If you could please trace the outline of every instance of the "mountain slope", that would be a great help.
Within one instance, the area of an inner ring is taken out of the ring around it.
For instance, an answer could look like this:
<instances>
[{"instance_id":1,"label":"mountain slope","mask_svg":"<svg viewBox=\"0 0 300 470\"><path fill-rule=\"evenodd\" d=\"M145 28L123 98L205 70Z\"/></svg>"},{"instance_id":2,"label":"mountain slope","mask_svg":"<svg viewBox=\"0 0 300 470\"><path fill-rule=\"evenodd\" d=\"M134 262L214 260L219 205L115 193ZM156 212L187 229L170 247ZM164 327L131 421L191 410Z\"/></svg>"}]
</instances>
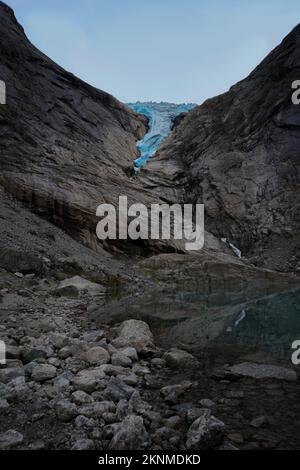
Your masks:
<instances>
[{"instance_id":1,"label":"mountain slope","mask_svg":"<svg viewBox=\"0 0 300 470\"><path fill-rule=\"evenodd\" d=\"M243 253L258 264L286 271L300 269L299 258L299 228L300 200L299 193L300 127L300 107L291 103L291 83L300 77L300 24L266 58L248 77L231 88L228 92L207 101L195 108L182 120L144 171L144 185L153 185L153 181L173 198L185 201L203 201L206 208L206 228L219 237L227 237L242 249Z\"/></svg>"},{"instance_id":2,"label":"mountain slope","mask_svg":"<svg viewBox=\"0 0 300 470\"><path fill-rule=\"evenodd\" d=\"M128 186L127 170L132 167L134 158L138 155L136 148L136 141L144 136L147 120L131 110L107 93L92 87L61 68L34 47L28 40L21 26L17 23L13 11L0 1L0 79L5 81L7 89L7 104L0 107L0 184L32 209L39 212L58 224L80 233L87 243L91 232L95 233L95 212L99 203L116 199L119 188Z\"/></svg>"}]
</instances>

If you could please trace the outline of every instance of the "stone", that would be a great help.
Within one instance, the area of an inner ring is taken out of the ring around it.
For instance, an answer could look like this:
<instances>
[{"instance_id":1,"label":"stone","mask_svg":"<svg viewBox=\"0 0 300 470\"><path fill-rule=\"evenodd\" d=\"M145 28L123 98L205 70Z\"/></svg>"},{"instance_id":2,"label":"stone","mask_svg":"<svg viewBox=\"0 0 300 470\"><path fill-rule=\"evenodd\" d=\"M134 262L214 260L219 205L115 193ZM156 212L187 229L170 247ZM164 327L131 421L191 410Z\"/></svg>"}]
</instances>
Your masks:
<instances>
[{"instance_id":1,"label":"stone","mask_svg":"<svg viewBox=\"0 0 300 470\"><path fill-rule=\"evenodd\" d=\"M23 434L20 433L15 430L11 429L7 431L0 434L0 449L3 450L8 450L17 446L23 443L23 438L24 440Z\"/></svg>"},{"instance_id":2,"label":"stone","mask_svg":"<svg viewBox=\"0 0 300 470\"><path fill-rule=\"evenodd\" d=\"M72 383L75 389L84 391L88 393L91 393L96 390L98 385L105 377L105 373L99 368L90 369L82 370L72 379Z\"/></svg>"},{"instance_id":3,"label":"stone","mask_svg":"<svg viewBox=\"0 0 300 470\"><path fill-rule=\"evenodd\" d=\"M89 439L78 439L73 445L71 448L71 450L92 450L95 448L93 440Z\"/></svg>"},{"instance_id":4,"label":"stone","mask_svg":"<svg viewBox=\"0 0 300 470\"><path fill-rule=\"evenodd\" d=\"M134 363L134 361L138 361L138 355L136 349L133 347L128 346L128 347L123 348L115 352L118 352L126 356L132 360Z\"/></svg>"},{"instance_id":5,"label":"stone","mask_svg":"<svg viewBox=\"0 0 300 470\"><path fill-rule=\"evenodd\" d=\"M99 365L107 364L110 360L110 355L104 348L97 346L90 348L87 352L84 353L83 357L85 361L92 365L96 365L101 366Z\"/></svg>"},{"instance_id":6,"label":"stone","mask_svg":"<svg viewBox=\"0 0 300 470\"><path fill-rule=\"evenodd\" d=\"M178 401L181 395L183 395L186 391L190 389L192 385L192 383L187 381L183 381L182 383L173 385L165 386L160 390L161 395L163 396L165 401L172 404L176 404Z\"/></svg>"},{"instance_id":7,"label":"stone","mask_svg":"<svg viewBox=\"0 0 300 470\"><path fill-rule=\"evenodd\" d=\"M8 399L2 398L0 398L0 412L1 412L8 409L9 408L9 404L7 400Z\"/></svg>"},{"instance_id":8,"label":"stone","mask_svg":"<svg viewBox=\"0 0 300 470\"><path fill-rule=\"evenodd\" d=\"M165 359L166 364L168 367L173 369L180 370L190 369L196 367L200 366L199 365L198 361L194 356L187 352L179 349L174 348L169 351L167 351L163 356L164 361Z\"/></svg>"},{"instance_id":9,"label":"stone","mask_svg":"<svg viewBox=\"0 0 300 470\"><path fill-rule=\"evenodd\" d=\"M273 379L289 381L297 381L297 373L292 369L287 368L280 366L273 365L267 364L261 364L245 362L229 367L228 369L231 373L238 376L249 377L256 379Z\"/></svg>"},{"instance_id":10,"label":"stone","mask_svg":"<svg viewBox=\"0 0 300 470\"><path fill-rule=\"evenodd\" d=\"M149 436L146 430L144 425L143 418L139 416L131 415L127 415L124 419L117 427L112 439L111 440L109 446L109 450L142 450L147 448L150 441Z\"/></svg>"},{"instance_id":11,"label":"stone","mask_svg":"<svg viewBox=\"0 0 300 470\"><path fill-rule=\"evenodd\" d=\"M23 368L8 368L4 369L0 369L0 383L4 383L4 384L8 383L12 380L18 377L23 377L25 374L25 372Z\"/></svg>"},{"instance_id":12,"label":"stone","mask_svg":"<svg viewBox=\"0 0 300 470\"><path fill-rule=\"evenodd\" d=\"M103 395L107 400L111 400L117 402L121 400L122 399L129 399L135 390L134 388L128 385L118 378L114 377L111 377L106 388L103 393Z\"/></svg>"},{"instance_id":13,"label":"stone","mask_svg":"<svg viewBox=\"0 0 300 470\"><path fill-rule=\"evenodd\" d=\"M125 367L129 367L132 365L132 361L130 357L127 356L121 352L116 352L118 353L113 353L111 357L111 362L113 365L117 365Z\"/></svg>"},{"instance_id":14,"label":"stone","mask_svg":"<svg viewBox=\"0 0 300 470\"><path fill-rule=\"evenodd\" d=\"M225 428L225 424L213 416L209 413L205 413L194 421L189 428L187 433L187 437L186 446L188 450L208 450L212 449L221 443L224 436Z\"/></svg>"},{"instance_id":15,"label":"stone","mask_svg":"<svg viewBox=\"0 0 300 470\"><path fill-rule=\"evenodd\" d=\"M56 292L60 295L64 295L74 297L78 296L83 293L86 293L90 295L105 295L106 288L101 285L93 282L91 282L84 278L77 275L70 278L62 280L59 285Z\"/></svg>"},{"instance_id":16,"label":"stone","mask_svg":"<svg viewBox=\"0 0 300 470\"><path fill-rule=\"evenodd\" d=\"M143 321L131 319L125 321L120 325L118 337L112 342L114 346L119 347L125 347L129 346L135 348L138 354L146 355L155 351L154 343L154 339L149 327L148 324Z\"/></svg>"},{"instance_id":17,"label":"stone","mask_svg":"<svg viewBox=\"0 0 300 470\"><path fill-rule=\"evenodd\" d=\"M72 420L75 416L79 414L77 411L77 407L67 399L63 399L58 401L55 403L55 409L57 417L60 421L67 422Z\"/></svg>"},{"instance_id":18,"label":"stone","mask_svg":"<svg viewBox=\"0 0 300 470\"><path fill-rule=\"evenodd\" d=\"M79 409L79 414L86 417L91 418L101 418L104 413L113 412L116 410L115 404L111 401L104 401L100 402L93 402L93 403L82 406Z\"/></svg>"},{"instance_id":19,"label":"stone","mask_svg":"<svg viewBox=\"0 0 300 470\"><path fill-rule=\"evenodd\" d=\"M268 422L267 418L264 416L259 416L257 417L252 419L252 421L250 423L251 426L257 428L261 427L267 424Z\"/></svg>"},{"instance_id":20,"label":"stone","mask_svg":"<svg viewBox=\"0 0 300 470\"><path fill-rule=\"evenodd\" d=\"M94 400L92 396L85 392L81 390L78 390L72 393L72 398L74 402L78 405L83 405L92 403Z\"/></svg>"},{"instance_id":21,"label":"stone","mask_svg":"<svg viewBox=\"0 0 300 470\"><path fill-rule=\"evenodd\" d=\"M227 435L228 439L233 442L237 444L243 444L244 440L242 434L238 433L230 433L228 434Z\"/></svg>"},{"instance_id":22,"label":"stone","mask_svg":"<svg viewBox=\"0 0 300 470\"><path fill-rule=\"evenodd\" d=\"M199 404L204 408L208 408L212 410L214 412L216 411L217 407L215 403L215 402L210 399L204 399L206 398L199 400Z\"/></svg>"},{"instance_id":23,"label":"stone","mask_svg":"<svg viewBox=\"0 0 300 470\"><path fill-rule=\"evenodd\" d=\"M49 364L40 364L35 367L32 372L31 376L34 381L39 382L43 382L47 380L51 379L55 377L57 373L57 368Z\"/></svg>"}]
</instances>

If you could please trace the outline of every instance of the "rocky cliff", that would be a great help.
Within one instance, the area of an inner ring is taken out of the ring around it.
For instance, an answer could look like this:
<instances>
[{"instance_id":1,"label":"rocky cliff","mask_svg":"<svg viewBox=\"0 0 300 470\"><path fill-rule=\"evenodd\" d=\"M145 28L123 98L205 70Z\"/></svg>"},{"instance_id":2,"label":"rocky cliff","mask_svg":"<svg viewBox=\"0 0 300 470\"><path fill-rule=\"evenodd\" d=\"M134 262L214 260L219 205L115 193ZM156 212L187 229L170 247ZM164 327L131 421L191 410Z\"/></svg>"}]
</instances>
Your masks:
<instances>
[{"instance_id":1,"label":"rocky cliff","mask_svg":"<svg viewBox=\"0 0 300 470\"><path fill-rule=\"evenodd\" d=\"M118 195L118 188L124 188L125 194L128 183L127 170L132 167L134 158L138 155L135 142L142 137L146 130L147 120L125 106L112 96L85 83L60 67L35 48L28 40L21 26L17 23L13 11L0 1L0 77L7 85L7 104L0 107L0 147L1 151L0 166L1 170L0 185L34 210L60 225L67 227L80 235L83 240L89 243L90 233L95 231L94 214L99 203L113 201Z\"/></svg>"},{"instance_id":2,"label":"rocky cliff","mask_svg":"<svg viewBox=\"0 0 300 470\"><path fill-rule=\"evenodd\" d=\"M207 101L195 108L182 119L143 173L144 184L150 187L154 184L172 199L204 203L206 208L206 228L218 237L226 237L241 248L242 252L257 264L288 271L300 268L299 261L299 210L300 206L299 177L300 143L300 107L291 103L292 82L300 77L300 26L297 26L265 59L246 79L233 86L228 92Z\"/></svg>"}]
</instances>

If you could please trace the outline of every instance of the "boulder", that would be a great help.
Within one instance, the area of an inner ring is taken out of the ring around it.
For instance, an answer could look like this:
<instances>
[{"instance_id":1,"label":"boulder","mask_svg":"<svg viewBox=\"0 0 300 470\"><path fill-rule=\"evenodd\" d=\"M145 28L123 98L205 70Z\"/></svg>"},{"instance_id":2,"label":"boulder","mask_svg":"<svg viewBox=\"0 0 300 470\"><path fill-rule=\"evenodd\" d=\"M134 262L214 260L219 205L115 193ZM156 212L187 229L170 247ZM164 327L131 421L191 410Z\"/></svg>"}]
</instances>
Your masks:
<instances>
[{"instance_id":1,"label":"boulder","mask_svg":"<svg viewBox=\"0 0 300 470\"><path fill-rule=\"evenodd\" d=\"M99 295L104 296L106 289L102 285L92 282L91 282L84 278L80 276L74 276L64 280L60 282L57 291L58 294L63 296L64 295L73 297L76 297L86 292L88 295Z\"/></svg>"},{"instance_id":2,"label":"boulder","mask_svg":"<svg viewBox=\"0 0 300 470\"><path fill-rule=\"evenodd\" d=\"M147 432L144 425L143 418L139 416L132 415L128 415L116 428L116 430L110 442L109 446L109 450L141 450L146 449L149 445L150 440Z\"/></svg>"},{"instance_id":3,"label":"boulder","mask_svg":"<svg viewBox=\"0 0 300 470\"><path fill-rule=\"evenodd\" d=\"M37 382L43 382L47 380L51 379L55 377L57 373L57 370L55 366L48 364L38 364L33 370L31 376L32 379Z\"/></svg>"},{"instance_id":4,"label":"boulder","mask_svg":"<svg viewBox=\"0 0 300 470\"><path fill-rule=\"evenodd\" d=\"M199 365L198 361L194 356L187 352L179 349L173 348L171 350L166 352L163 356L163 358L165 361L167 366L173 369L179 370L182 369L188 369L196 367Z\"/></svg>"},{"instance_id":5,"label":"boulder","mask_svg":"<svg viewBox=\"0 0 300 470\"><path fill-rule=\"evenodd\" d=\"M8 383L12 380L18 377L22 377L26 374L25 373L23 368L8 368L4 369L0 369L0 383Z\"/></svg>"},{"instance_id":6,"label":"boulder","mask_svg":"<svg viewBox=\"0 0 300 470\"><path fill-rule=\"evenodd\" d=\"M125 321L120 325L118 337L113 341L113 345L117 347L125 347L129 346L134 347L139 354L145 355L151 353L155 351L154 340L153 336L147 323L143 321L131 319Z\"/></svg>"},{"instance_id":7,"label":"boulder","mask_svg":"<svg viewBox=\"0 0 300 470\"><path fill-rule=\"evenodd\" d=\"M101 366L99 365L107 364L110 360L110 356L108 352L103 348L99 346L96 346L91 348L83 354L83 359L87 362L92 365L96 365Z\"/></svg>"},{"instance_id":8,"label":"boulder","mask_svg":"<svg viewBox=\"0 0 300 470\"><path fill-rule=\"evenodd\" d=\"M8 450L12 448L21 444L22 444L23 440L23 435L15 430L11 429L7 431L0 434L0 450Z\"/></svg>"},{"instance_id":9,"label":"boulder","mask_svg":"<svg viewBox=\"0 0 300 470\"><path fill-rule=\"evenodd\" d=\"M220 444L223 438L225 430L225 424L221 421L211 415L210 411L205 412L198 418L192 423L187 433L187 437L186 446L188 450L207 450L212 449L216 446Z\"/></svg>"}]
</instances>

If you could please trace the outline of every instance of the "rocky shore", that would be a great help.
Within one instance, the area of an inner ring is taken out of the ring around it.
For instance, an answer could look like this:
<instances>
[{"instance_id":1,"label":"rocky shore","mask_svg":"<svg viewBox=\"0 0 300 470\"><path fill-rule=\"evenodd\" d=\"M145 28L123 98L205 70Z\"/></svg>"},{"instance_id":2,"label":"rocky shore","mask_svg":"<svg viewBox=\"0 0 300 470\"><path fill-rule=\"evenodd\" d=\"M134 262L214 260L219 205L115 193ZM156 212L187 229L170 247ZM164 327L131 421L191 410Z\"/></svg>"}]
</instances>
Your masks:
<instances>
[{"instance_id":1,"label":"rocky shore","mask_svg":"<svg viewBox=\"0 0 300 470\"><path fill-rule=\"evenodd\" d=\"M220 362L220 367L212 367L204 353L193 354L177 347L166 350L158 346L148 324L140 320L130 319L114 325L103 324L101 329L89 316L89 305L105 303L106 288L77 276L60 281L31 274L9 273L2 269L1 312L1 339L7 344L7 365L0 368L0 449L83 449L112 450L138 449L189 450L259 448L293 448L294 426L286 415L288 423L284 437L278 423L285 424L281 413L300 413L300 408L295 399L299 391L299 382L294 370L276 366L248 363L231 365ZM266 402L256 403L259 396L267 398ZM272 402L277 411L271 412Z\"/></svg>"}]
</instances>

